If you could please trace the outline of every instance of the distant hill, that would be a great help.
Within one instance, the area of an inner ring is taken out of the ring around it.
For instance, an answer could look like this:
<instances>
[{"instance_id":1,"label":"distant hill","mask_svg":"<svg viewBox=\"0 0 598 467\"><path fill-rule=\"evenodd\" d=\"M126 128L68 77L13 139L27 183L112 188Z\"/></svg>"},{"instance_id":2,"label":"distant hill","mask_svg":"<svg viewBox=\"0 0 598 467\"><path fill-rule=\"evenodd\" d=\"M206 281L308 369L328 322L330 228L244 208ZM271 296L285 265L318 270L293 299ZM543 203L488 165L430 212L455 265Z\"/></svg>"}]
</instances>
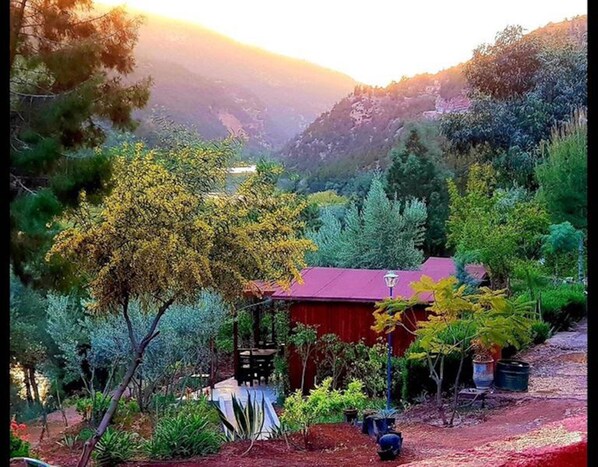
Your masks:
<instances>
[{"instance_id":1,"label":"distant hill","mask_svg":"<svg viewBox=\"0 0 598 467\"><path fill-rule=\"evenodd\" d=\"M195 126L204 138L221 138L231 133L246 139L249 150L258 151L279 149L287 141L299 133L320 114L350 92L357 82L344 74L300 60L287 57L242 44L205 28L185 22L167 19L145 13L145 23L140 29L139 42L135 51L138 65L132 79L150 74L154 80L150 101L147 107L136 115L146 120L154 108L160 108L176 122ZM142 125L141 132L150 130Z\"/></svg>"},{"instance_id":2,"label":"distant hill","mask_svg":"<svg viewBox=\"0 0 598 467\"><path fill-rule=\"evenodd\" d=\"M387 153L395 144L405 123L410 120L429 119L437 119L442 113L468 110L469 101L466 95L466 81L460 65L434 74L423 74L392 83L386 87L357 86L353 92L320 116L302 133L291 140L280 152L288 166L301 171L309 171L316 168L319 172L328 171L337 173L350 172L356 169L372 168L377 164L384 166Z\"/></svg>"},{"instance_id":3,"label":"distant hill","mask_svg":"<svg viewBox=\"0 0 598 467\"><path fill-rule=\"evenodd\" d=\"M386 87L356 86L353 92L317 118L306 130L289 141L278 154L287 167L322 180L351 176L360 170L368 170L377 167L383 168L389 163L388 152L395 145L406 122L414 120L436 119L444 113L468 111L469 105L467 82L462 70L464 63L435 74L421 74L392 83ZM558 41L563 35L572 37L581 44L587 39L587 16L581 16L561 22L549 24L529 33Z\"/></svg>"}]
</instances>

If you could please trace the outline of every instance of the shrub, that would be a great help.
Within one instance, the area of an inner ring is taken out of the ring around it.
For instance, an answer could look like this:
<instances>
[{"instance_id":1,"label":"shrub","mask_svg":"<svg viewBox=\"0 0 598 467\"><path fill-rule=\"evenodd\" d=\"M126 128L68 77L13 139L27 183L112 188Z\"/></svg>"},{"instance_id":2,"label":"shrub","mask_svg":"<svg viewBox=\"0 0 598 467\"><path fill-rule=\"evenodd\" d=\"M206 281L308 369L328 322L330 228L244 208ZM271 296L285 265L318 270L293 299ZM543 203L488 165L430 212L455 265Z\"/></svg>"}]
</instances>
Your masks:
<instances>
[{"instance_id":1,"label":"shrub","mask_svg":"<svg viewBox=\"0 0 598 467\"><path fill-rule=\"evenodd\" d=\"M408 358L408 354L421 352L419 341L415 340L407 349L404 356L400 360L401 390L401 399L404 401L414 401L423 393L434 393L436 389L433 381L430 377L429 370L425 362L421 360L416 360ZM459 356L456 354L445 356L444 376L442 386L442 392L449 391L455 380L459 364ZM472 384L473 368L471 356L467 356L463 363L460 380L465 384Z\"/></svg>"},{"instance_id":2,"label":"shrub","mask_svg":"<svg viewBox=\"0 0 598 467\"><path fill-rule=\"evenodd\" d=\"M100 421L103 415L109 406L111 398L108 395L104 396L101 392L97 392L91 397L84 397L77 400L75 406L78 413L82 416L84 421L88 421L95 425Z\"/></svg>"},{"instance_id":3,"label":"shrub","mask_svg":"<svg viewBox=\"0 0 598 467\"><path fill-rule=\"evenodd\" d=\"M352 380L348 385L346 389L342 392L341 399L342 409L352 409L363 410L367 403L367 399L363 391L364 385L362 381L358 380Z\"/></svg>"},{"instance_id":4,"label":"shrub","mask_svg":"<svg viewBox=\"0 0 598 467\"><path fill-rule=\"evenodd\" d=\"M18 424L15 422L11 422L10 429L10 458L17 457L28 457L30 453L30 443L26 441L26 426L23 424Z\"/></svg>"},{"instance_id":5,"label":"shrub","mask_svg":"<svg viewBox=\"0 0 598 467\"><path fill-rule=\"evenodd\" d=\"M538 320L532 324L531 328L532 334L532 342L535 344L540 344L546 341L550 336L551 332L551 328L550 324L549 324L544 321Z\"/></svg>"},{"instance_id":6,"label":"shrub","mask_svg":"<svg viewBox=\"0 0 598 467\"><path fill-rule=\"evenodd\" d=\"M100 467L108 467L117 465L131 460L139 448L139 444L132 433L112 429L108 428L96 445L93 455L97 465Z\"/></svg>"},{"instance_id":7,"label":"shrub","mask_svg":"<svg viewBox=\"0 0 598 467\"><path fill-rule=\"evenodd\" d=\"M553 326L557 330L566 330L576 321L582 318L586 312L586 299L583 286L576 284L561 284L552 288L541 291L540 298L542 319Z\"/></svg>"},{"instance_id":8,"label":"shrub","mask_svg":"<svg viewBox=\"0 0 598 467\"><path fill-rule=\"evenodd\" d=\"M582 318L586 313L586 298L583 285L578 284L561 284L543 288L538 293L540 300L541 319L550 325L555 331L566 330L576 321ZM529 291L521 294L526 301L530 299Z\"/></svg>"},{"instance_id":9,"label":"shrub","mask_svg":"<svg viewBox=\"0 0 598 467\"><path fill-rule=\"evenodd\" d=\"M224 437L220 429L218 411L205 399L199 400L185 403L179 407L174 408L157 422L152 438L146 445L146 451L151 458L158 459L165 459L186 458L194 456L201 456L217 452L224 441Z\"/></svg>"}]
</instances>

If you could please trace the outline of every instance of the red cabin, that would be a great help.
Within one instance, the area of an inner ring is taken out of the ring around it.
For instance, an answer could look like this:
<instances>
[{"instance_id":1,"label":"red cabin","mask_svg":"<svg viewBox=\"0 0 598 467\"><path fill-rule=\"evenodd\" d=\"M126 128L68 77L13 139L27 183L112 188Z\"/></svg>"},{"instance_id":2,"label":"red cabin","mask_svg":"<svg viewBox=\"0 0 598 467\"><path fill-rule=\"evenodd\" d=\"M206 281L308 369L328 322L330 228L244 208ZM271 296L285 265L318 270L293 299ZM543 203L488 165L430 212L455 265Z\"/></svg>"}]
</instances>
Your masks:
<instances>
[{"instance_id":1,"label":"red cabin","mask_svg":"<svg viewBox=\"0 0 598 467\"><path fill-rule=\"evenodd\" d=\"M318 336L329 333L337 334L344 342L357 342L362 338L367 345L373 345L380 335L370 328L374 323L373 314L375 303L389 297L389 291L384 280L385 270L352 269L319 267L310 267L302 271L303 283L294 282L287 291L279 288L266 292L272 299L289 302L290 316L292 326L299 322L317 326ZM424 262L419 270L405 271L396 271L398 275L398 282L393 290L393 297L401 296L409 299L414 295L410 285L425 275L438 280L455 274L455 266L452 258L431 257ZM401 355L413 340L413 335L398 327L393 334L393 355ZM289 374L292 390L300 387L302 370L300 358L292 351L289 363ZM486 272L482 265L468 265L467 270L471 276L481 281L486 280ZM416 321L426 317L425 305L421 305L412 310L409 315L413 330ZM306 371L306 389L313 387L315 374L314 364L310 364Z\"/></svg>"}]
</instances>

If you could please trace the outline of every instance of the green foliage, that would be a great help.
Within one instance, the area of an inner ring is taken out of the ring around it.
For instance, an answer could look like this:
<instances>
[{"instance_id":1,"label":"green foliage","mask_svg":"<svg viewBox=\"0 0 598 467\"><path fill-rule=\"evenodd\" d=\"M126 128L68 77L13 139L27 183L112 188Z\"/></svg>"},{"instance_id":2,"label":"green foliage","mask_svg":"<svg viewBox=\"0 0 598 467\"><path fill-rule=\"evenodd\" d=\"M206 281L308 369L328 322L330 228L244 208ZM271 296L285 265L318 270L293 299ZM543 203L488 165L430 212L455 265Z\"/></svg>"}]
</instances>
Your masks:
<instances>
[{"instance_id":1,"label":"green foliage","mask_svg":"<svg viewBox=\"0 0 598 467\"><path fill-rule=\"evenodd\" d=\"M30 443L22 439L16 434L11 430L10 433L9 458L20 457L29 457L30 453Z\"/></svg>"},{"instance_id":2,"label":"green foliage","mask_svg":"<svg viewBox=\"0 0 598 467\"><path fill-rule=\"evenodd\" d=\"M341 401L341 407L344 409L352 409L363 410L367 404L368 400L364 392L364 384L362 381L354 379L348 383L346 389L342 392Z\"/></svg>"},{"instance_id":3,"label":"green foliage","mask_svg":"<svg viewBox=\"0 0 598 467\"><path fill-rule=\"evenodd\" d=\"M93 397L85 397L77 399L75 407L77 412L82 416L83 420L91 422L95 426L99 423L109 406L112 399L110 395L105 395L100 392L95 392ZM126 402L121 399L118 404L117 413L125 410Z\"/></svg>"},{"instance_id":4,"label":"green foliage","mask_svg":"<svg viewBox=\"0 0 598 467\"><path fill-rule=\"evenodd\" d=\"M344 247L341 251L341 263L344 267L361 268L379 268L412 269L419 267L423 258L422 251L417 248L422 245L424 238L424 225L427 215L426 207L423 202L414 199L403 202L389 200L386 195L380 177L376 177L372 182L362 210L358 210L354 205L349 210L345 219L346 225L344 233Z\"/></svg>"},{"instance_id":5,"label":"green foliage","mask_svg":"<svg viewBox=\"0 0 598 467\"><path fill-rule=\"evenodd\" d=\"M544 343L550 336L551 334L551 328L550 324L541 320L539 320L532 323L531 328L532 337L532 341L535 345Z\"/></svg>"},{"instance_id":6,"label":"green foliage","mask_svg":"<svg viewBox=\"0 0 598 467\"><path fill-rule=\"evenodd\" d=\"M416 339L406 350L404 356L399 359L398 370L401 378L400 391L401 400L405 402L417 400L423 394L433 394L437 389L435 383L430 377L430 372L428 366L425 361L415 358L410 358L410 354L417 354L422 352L419 340ZM445 393L449 391L453 385L457 374L460 362L460 355L456 352L450 354L445 357L444 368L444 376L441 387L441 391ZM473 373L472 362L472 355L466 354L462 367L460 379L464 384L473 384L472 377Z\"/></svg>"},{"instance_id":7,"label":"green foliage","mask_svg":"<svg viewBox=\"0 0 598 467\"><path fill-rule=\"evenodd\" d=\"M448 173L442 166L442 152L436 125L425 125L421 124L404 130L399 146L391 151L390 156L392 162L386 174L386 191L390 199L396 198L400 199L415 198L425 200L427 211L426 234L424 244L424 249L427 254L438 254L443 252L446 239L445 228L445 223L448 216L448 194L446 180Z\"/></svg>"},{"instance_id":8,"label":"green foliage","mask_svg":"<svg viewBox=\"0 0 598 467\"><path fill-rule=\"evenodd\" d=\"M544 147L544 160L536 167L536 173L540 186L540 195L545 202L554 223L570 222L574 228L584 230L587 226L587 121L585 112L577 111L572 115L571 120L558 131L554 130L551 139Z\"/></svg>"},{"instance_id":9,"label":"green foliage","mask_svg":"<svg viewBox=\"0 0 598 467\"><path fill-rule=\"evenodd\" d=\"M577 251L581 235L581 232L577 230L567 221L560 224L553 224L549 226L549 234L542 237L544 241L543 247L546 252L550 254L556 254Z\"/></svg>"},{"instance_id":10,"label":"green foliage","mask_svg":"<svg viewBox=\"0 0 598 467\"><path fill-rule=\"evenodd\" d=\"M306 233L306 237L312 241L319 248L314 252L309 252L306 256L306 261L309 265L316 266L337 266L340 262L343 247L342 228L342 224L334 213L329 210L323 210L320 219L320 226L317 231L311 230Z\"/></svg>"},{"instance_id":11,"label":"green foliage","mask_svg":"<svg viewBox=\"0 0 598 467\"><path fill-rule=\"evenodd\" d=\"M45 311L46 301L43 295L24 285L13 272L11 267L10 274L10 320L11 324L10 353L11 364L19 364L26 367L36 367L46 360L48 353L52 353L55 349L45 328Z\"/></svg>"},{"instance_id":12,"label":"green foliage","mask_svg":"<svg viewBox=\"0 0 598 467\"><path fill-rule=\"evenodd\" d=\"M540 310L542 320L551 325L555 332L566 330L575 322L582 318L587 313L587 308L585 290L582 284L559 284L546 287L539 290L537 294L540 301ZM529 292L522 293L522 300L529 300Z\"/></svg>"},{"instance_id":13,"label":"green foliage","mask_svg":"<svg viewBox=\"0 0 598 467\"><path fill-rule=\"evenodd\" d=\"M386 358L387 351L386 344L380 341L370 347L360 341L351 345L347 349L347 370L346 379L356 379L364 382L364 389L369 398L381 395L386 389Z\"/></svg>"},{"instance_id":14,"label":"green foliage","mask_svg":"<svg viewBox=\"0 0 598 467\"><path fill-rule=\"evenodd\" d=\"M505 286L513 271L516 257L523 258L532 258L539 254L541 236L548 226L548 215L536 199L530 198L524 190L517 189L507 190L495 189L496 180L494 171L491 167L474 165L470 170L465 193L461 195L454 182L449 180L450 214L447 224L448 238L449 245L454 246L458 254L474 254L488 269L494 286Z\"/></svg>"},{"instance_id":15,"label":"green foliage","mask_svg":"<svg viewBox=\"0 0 598 467\"><path fill-rule=\"evenodd\" d=\"M422 251L418 249L424 241L425 225L427 213L425 204L418 200L410 199L403 202L389 200L385 193L380 174L373 179L361 210L353 203L348 210L342 224L332 212L325 211L322 215L322 225L318 231L311 231L306 235L318 246L318 251L306 258L313 265L358 268L380 268L413 269L420 265L423 258Z\"/></svg>"},{"instance_id":16,"label":"green foliage","mask_svg":"<svg viewBox=\"0 0 598 467\"><path fill-rule=\"evenodd\" d=\"M315 424L321 422L333 415L338 414L345 408L363 409L367 403L367 399L363 392L363 382L356 380L351 381L345 391L332 389L332 378L326 378L321 384L312 389L307 397L303 397L301 390L297 390L286 398L284 405L284 410L281 417L281 422L290 429L300 431L307 447L310 429Z\"/></svg>"},{"instance_id":17,"label":"green foliage","mask_svg":"<svg viewBox=\"0 0 598 467\"><path fill-rule=\"evenodd\" d=\"M55 275L60 276L67 272L56 265L50 269L40 260L51 245L51 240L56 232L46 225L67 207L77 204L79 192L85 188L91 197L105 194L106 184L111 172L109 157L99 151L80 157L77 149L100 146L106 137L106 125L119 130L131 130L136 127L131 112L146 105L149 98L150 78L134 82L122 79L133 72L135 67L134 53L140 18L128 16L123 8L115 8L104 14L95 13L93 1L81 0L67 2L34 0L26 2L10 1L11 35L10 39L11 205L11 261L19 277L43 287L55 286ZM56 274L56 268L63 274Z\"/></svg>"},{"instance_id":18,"label":"green foliage","mask_svg":"<svg viewBox=\"0 0 598 467\"><path fill-rule=\"evenodd\" d=\"M341 380L341 376L344 374L352 354L352 344L342 341L339 336L333 333L321 335L318 344L317 371L316 377L321 381L328 377L332 377L332 388L335 389L340 386Z\"/></svg>"},{"instance_id":19,"label":"green foliage","mask_svg":"<svg viewBox=\"0 0 598 467\"><path fill-rule=\"evenodd\" d=\"M249 392L247 394L247 400L245 404L239 401L233 393L232 398L232 406L235 419L234 425L228 420L226 415L218 408L219 417L225 428L225 435L229 441L242 440L256 440L262 432L263 427L265 420L265 398L262 397L261 405L255 398L253 401Z\"/></svg>"},{"instance_id":20,"label":"green foliage","mask_svg":"<svg viewBox=\"0 0 598 467\"><path fill-rule=\"evenodd\" d=\"M118 465L126 462L132 459L135 454L138 450L140 446L133 433L108 428L97 444L93 456L96 463L99 467L109 467Z\"/></svg>"},{"instance_id":21,"label":"green foliage","mask_svg":"<svg viewBox=\"0 0 598 467\"><path fill-rule=\"evenodd\" d=\"M220 423L217 411L205 398L198 401L188 402L177 408L158 420L152 438L146 445L146 453L153 459L180 459L217 453L225 439L220 430Z\"/></svg>"},{"instance_id":22,"label":"green foliage","mask_svg":"<svg viewBox=\"0 0 598 467\"><path fill-rule=\"evenodd\" d=\"M511 345L518 348L530 341L532 319L530 311L532 305L529 301L507 299L504 290L492 290L484 286L474 293L469 293L466 285L458 285L457 279L453 276L436 281L425 275L419 281L409 284L416 295L410 299L396 298L378 302L374 313L375 325L371 327L378 332L392 332L398 326L417 336L419 351L410 351L407 358L426 361L430 377L436 383L436 403L445 424L447 423L442 408L441 396L445 375L445 366L448 355L459 355L460 367L470 351L487 351L494 345L504 346ZM426 309L429 313L426 320L419 320L413 325L413 307L425 302L430 295L435 299ZM455 402L462 372L458 371L454 384ZM415 327L415 332L409 329L410 324Z\"/></svg>"},{"instance_id":23,"label":"green foliage","mask_svg":"<svg viewBox=\"0 0 598 467\"><path fill-rule=\"evenodd\" d=\"M494 162L501 173L509 180L517 179L527 187L534 186L533 172L538 158L536 147L542 140L548 139L553 126L564 122L575 108L587 105L587 40L571 33L573 23L578 28L584 29L587 18L581 17L570 22L525 35L520 26L510 26L497 35L494 45L483 44L475 50L472 58L465 66L465 73L470 89L471 108L466 113L449 113L441 119L442 129L456 151L464 155L472 148L486 145L488 150L480 162Z\"/></svg>"},{"instance_id":24,"label":"green foliage","mask_svg":"<svg viewBox=\"0 0 598 467\"><path fill-rule=\"evenodd\" d=\"M289 338L289 342L293 345L301 360L302 366L301 391L303 392L305 380L305 373L308 361L316 349L317 337L317 326L307 325L299 322L295 325Z\"/></svg>"},{"instance_id":25,"label":"green foliage","mask_svg":"<svg viewBox=\"0 0 598 467\"><path fill-rule=\"evenodd\" d=\"M308 200L310 203L314 203L320 207L324 206L337 205L344 205L348 203L348 198L344 196L339 195L336 191L332 190L328 190L324 191L316 192L308 195Z\"/></svg>"}]
</instances>

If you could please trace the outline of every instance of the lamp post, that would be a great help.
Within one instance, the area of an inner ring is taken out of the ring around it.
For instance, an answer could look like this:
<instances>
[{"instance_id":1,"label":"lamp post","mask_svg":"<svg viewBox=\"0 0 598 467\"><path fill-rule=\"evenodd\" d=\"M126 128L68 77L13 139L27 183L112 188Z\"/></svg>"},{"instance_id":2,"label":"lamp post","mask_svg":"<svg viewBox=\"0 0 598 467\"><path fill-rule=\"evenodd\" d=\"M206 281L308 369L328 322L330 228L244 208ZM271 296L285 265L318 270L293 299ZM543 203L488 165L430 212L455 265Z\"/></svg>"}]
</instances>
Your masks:
<instances>
[{"instance_id":1,"label":"lamp post","mask_svg":"<svg viewBox=\"0 0 598 467\"><path fill-rule=\"evenodd\" d=\"M387 336L387 396L386 409L390 411L391 391L391 367L392 345L392 332L389 332ZM388 271L384 276L384 278L386 285L389 289L389 295L391 299L393 295L393 289L396 285L398 281L398 275L393 271Z\"/></svg>"}]
</instances>

